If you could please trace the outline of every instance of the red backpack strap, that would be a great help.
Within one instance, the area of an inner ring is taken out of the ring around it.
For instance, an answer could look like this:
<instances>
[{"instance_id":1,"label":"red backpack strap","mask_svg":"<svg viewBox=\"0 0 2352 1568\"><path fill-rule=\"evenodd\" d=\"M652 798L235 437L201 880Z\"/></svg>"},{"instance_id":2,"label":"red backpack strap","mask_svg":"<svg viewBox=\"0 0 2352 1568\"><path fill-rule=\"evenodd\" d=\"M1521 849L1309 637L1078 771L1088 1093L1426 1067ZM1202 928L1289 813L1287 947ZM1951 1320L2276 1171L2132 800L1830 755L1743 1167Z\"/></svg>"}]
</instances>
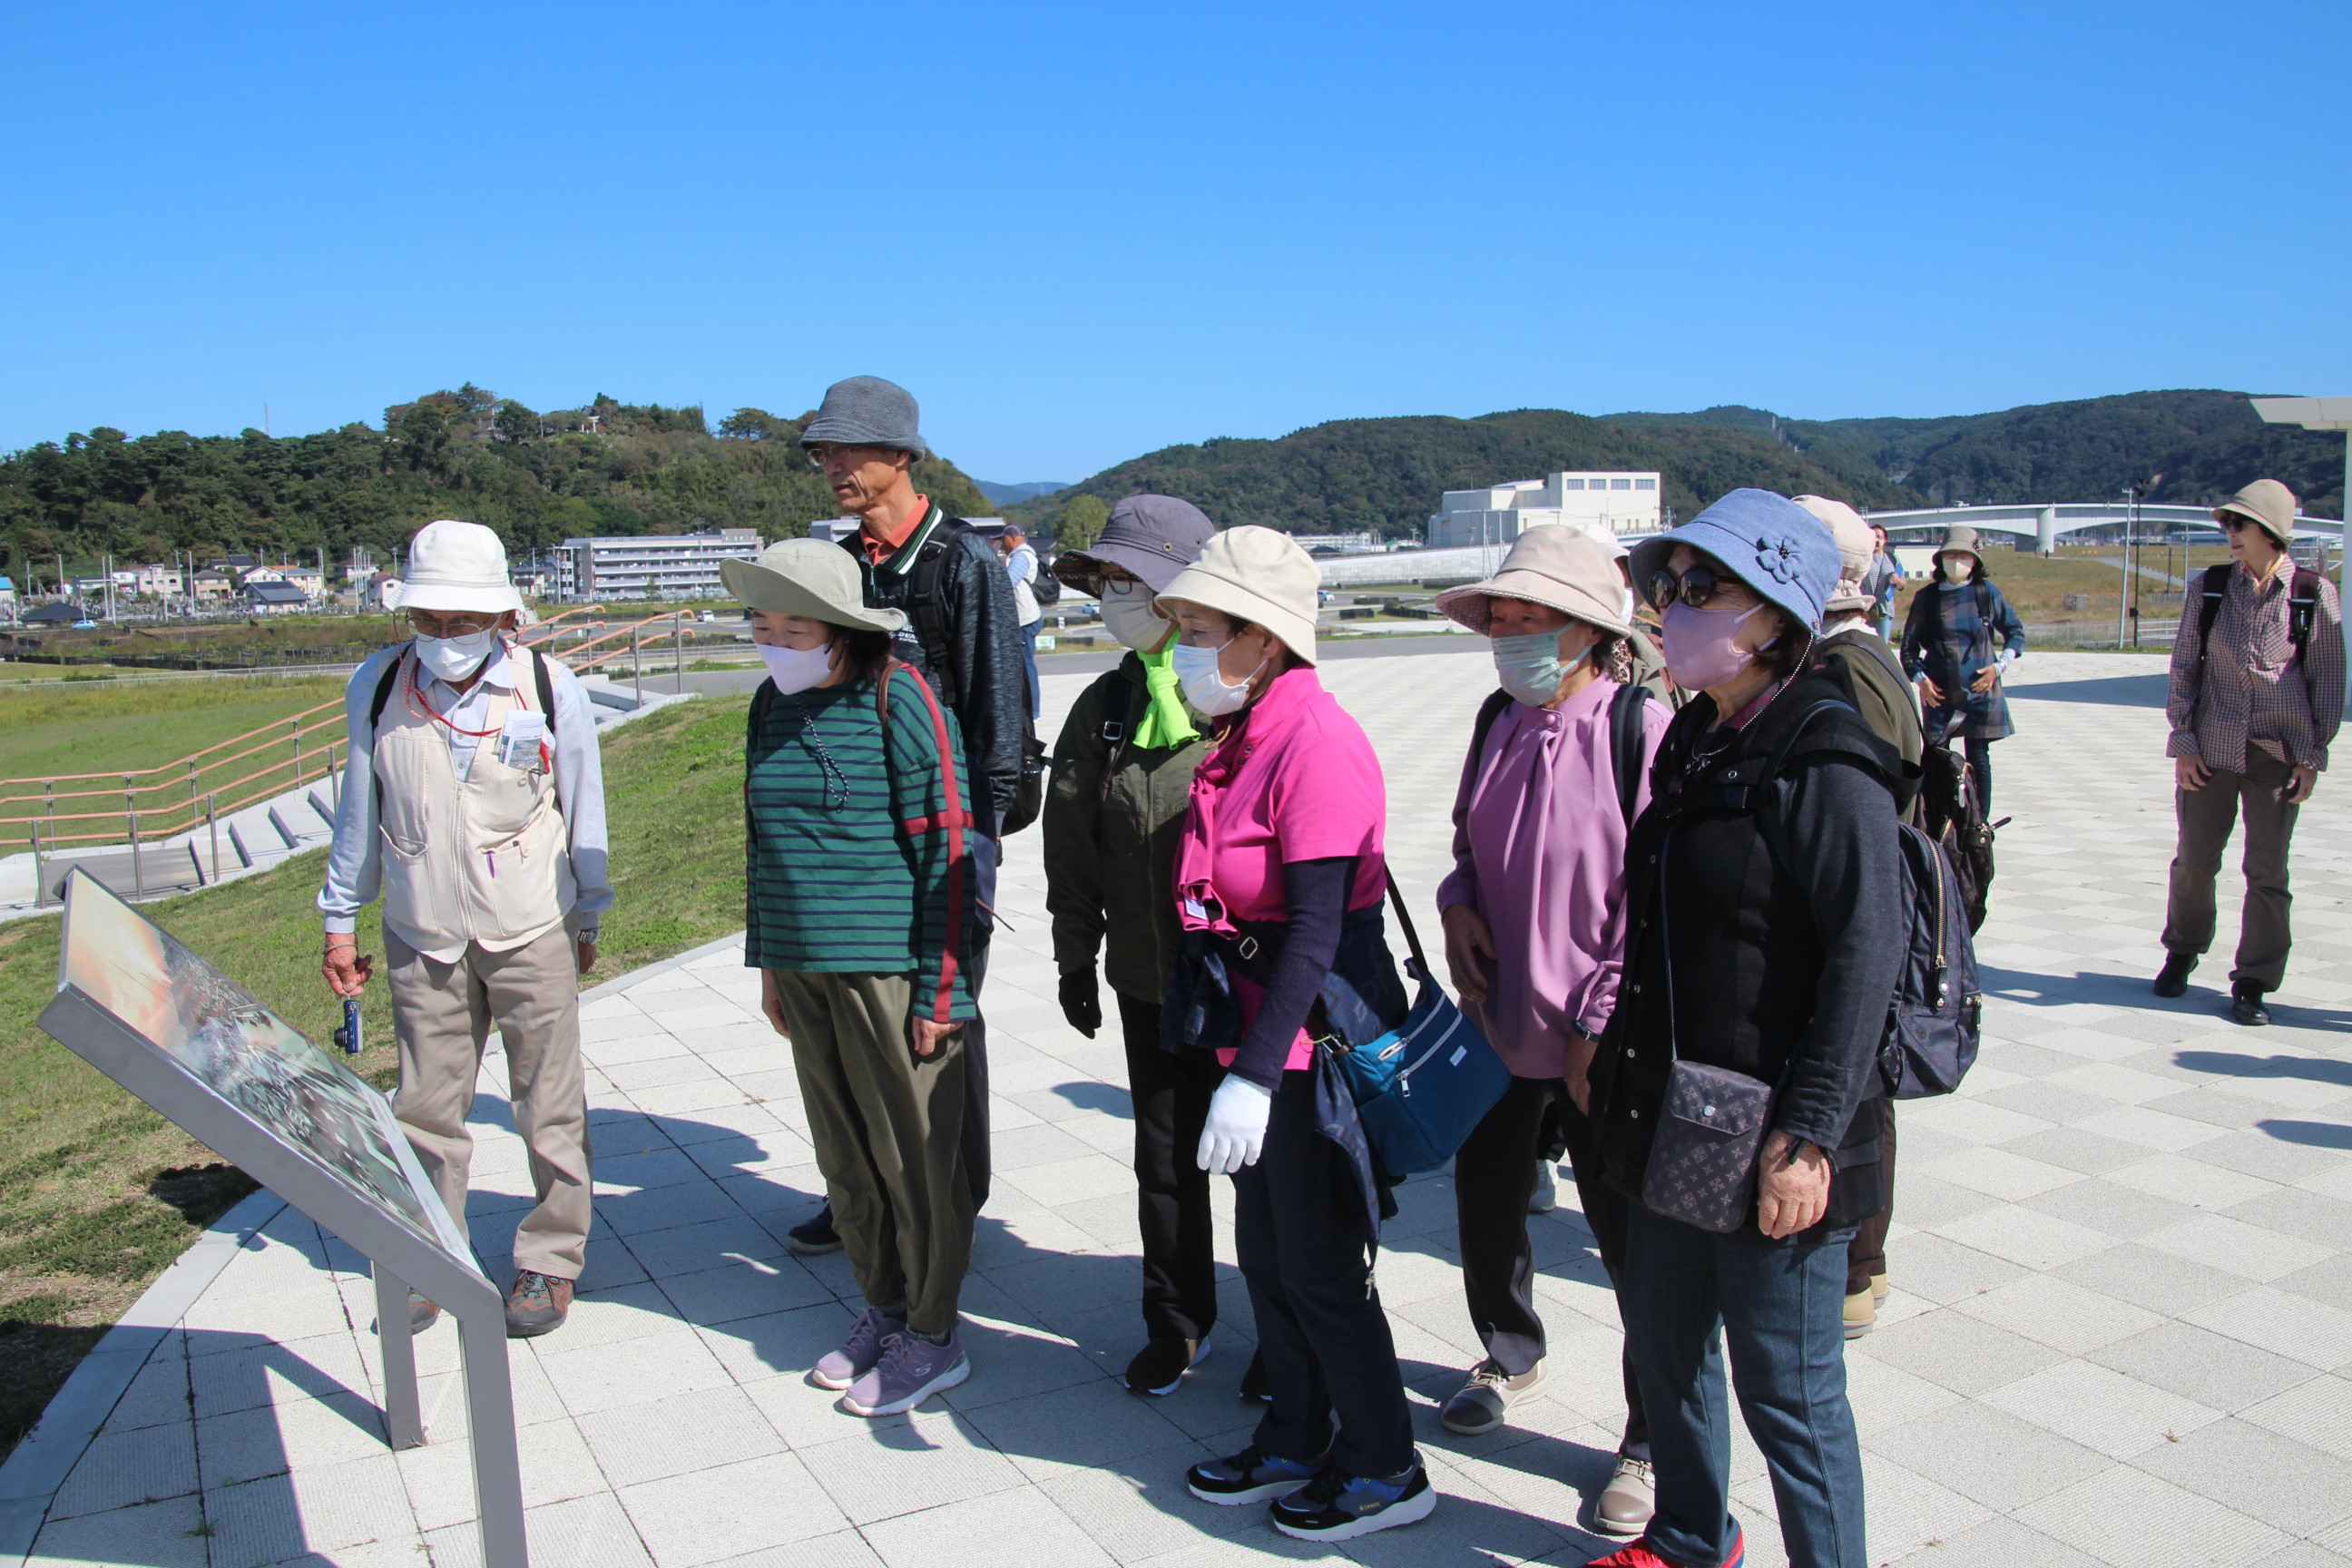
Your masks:
<instances>
[{"instance_id":1,"label":"red backpack strap","mask_svg":"<svg viewBox=\"0 0 2352 1568\"><path fill-rule=\"evenodd\" d=\"M885 756L888 757L887 687L901 670L911 679L928 709L940 768L944 808L939 816L903 820L900 826L911 837L943 827L947 833L949 852L948 922L937 994L932 1000L930 1017L946 1022L952 1001L951 984L959 970L962 933L965 922L967 847L964 835L974 820L964 808L954 772L955 756L943 710L923 676L910 665L893 659L884 670L877 700L877 715L882 716Z\"/></svg>"}]
</instances>

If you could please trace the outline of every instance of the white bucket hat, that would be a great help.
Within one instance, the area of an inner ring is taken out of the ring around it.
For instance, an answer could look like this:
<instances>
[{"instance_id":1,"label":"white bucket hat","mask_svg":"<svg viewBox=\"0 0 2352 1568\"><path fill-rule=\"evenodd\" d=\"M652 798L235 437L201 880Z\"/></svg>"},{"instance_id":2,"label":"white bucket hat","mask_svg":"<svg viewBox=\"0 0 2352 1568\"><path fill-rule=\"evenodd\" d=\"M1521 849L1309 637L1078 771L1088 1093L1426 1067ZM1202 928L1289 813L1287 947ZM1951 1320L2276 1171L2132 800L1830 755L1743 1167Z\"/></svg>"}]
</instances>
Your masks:
<instances>
[{"instance_id":1,"label":"white bucket hat","mask_svg":"<svg viewBox=\"0 0 2352 1568\"><path fill-rule=\"evenodd\" d=\"M1862 589L1862 581L1876 551L1876 539L1869 523L1850 505L1833 499L1803 493L1791 499L1828 526L1840 549L1841 578L1823 606L1826 614L1872 609L1874 600Z\"/></svg>"},{"instance_id":2,"label":"white bucket hat","mask_svg":"<svg viewBox=\"0 0 2352 1568\"><path fill-rule=\"evenodd\" d=\"M426 524L409 544L407 578L385 583L382 597L387 609L421 609L453 612L517 612L530 625L530 612L509 579L506 552L497 533L483 525L460 521L440 520Z\"/></svg>"},{"instance_id":3,"label":"white bucket hat","mask_svg":"<svg viewBox=\"0 0 2352 1568\"><path fill-rule=\"evenodd\" d=\"M1446 591L1436 596L1435 607L1456 622L1482 635L1487 634L1494 598L1513 599L1549 607L1617 636L1631 635L1622 615L1622 581L1612 555L1613 539L1605 543L1592 532L1576 525L1545 524L1525 528L1492 578Z\"/></svg>"},{"instance_id":4,"label":"white bucket hat","mask_svg":"<svg viewBox=\"0 0 2352 1568\"><path fill-rule=\"evenodd\" d=\"M1259 526L1243 525L1222 531L1207 541L1199 556L1160 592L1160 598L1187 601L1264 627L1307 664L1315 665L1319 572L1307 552L1285 534Z\"/></svg>"}]
</instances>

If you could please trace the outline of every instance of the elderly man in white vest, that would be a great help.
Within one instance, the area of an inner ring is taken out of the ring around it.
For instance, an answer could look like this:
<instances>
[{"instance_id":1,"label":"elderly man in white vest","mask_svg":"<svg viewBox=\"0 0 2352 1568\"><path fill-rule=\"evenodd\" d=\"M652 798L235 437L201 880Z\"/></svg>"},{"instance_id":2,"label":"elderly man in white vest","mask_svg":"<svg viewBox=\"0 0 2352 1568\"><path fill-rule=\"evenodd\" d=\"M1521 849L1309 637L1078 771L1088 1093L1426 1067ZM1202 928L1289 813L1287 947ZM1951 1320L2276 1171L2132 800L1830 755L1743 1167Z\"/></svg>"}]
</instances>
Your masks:
<instances>
[{"instance_id":1,"label":"elderly man in white vest","mask_svg":"<svg viewBox=\"0 0 2352 1568\"><path fill-rule=\"evenodd\" d=\"M509 1337L535 1337L561 1325L569 1310L591 1224L593 1168L581 1051L577 976L593 966L600 918L612 904L599 750L589 700L570 670L512 640L523 607L497 534L476 523L438 520L415 535L405 581L387 586L386 605L405 612L415 636L362 663L346 689L349 761L320 909L325 917L324 976L336 995L357 997L373 973L373 958L357 952L356 915L380 893L400 1079L394 1110L460 1233L464 1235L472 1138L466 1125L484 1047L494 1025L504 1044L514 1125L527 1142L536 1204L518 1226L506 1314ZM429 1328L440 1309L412 1295L411 1328Z\"/></svg>"}]
</instances>

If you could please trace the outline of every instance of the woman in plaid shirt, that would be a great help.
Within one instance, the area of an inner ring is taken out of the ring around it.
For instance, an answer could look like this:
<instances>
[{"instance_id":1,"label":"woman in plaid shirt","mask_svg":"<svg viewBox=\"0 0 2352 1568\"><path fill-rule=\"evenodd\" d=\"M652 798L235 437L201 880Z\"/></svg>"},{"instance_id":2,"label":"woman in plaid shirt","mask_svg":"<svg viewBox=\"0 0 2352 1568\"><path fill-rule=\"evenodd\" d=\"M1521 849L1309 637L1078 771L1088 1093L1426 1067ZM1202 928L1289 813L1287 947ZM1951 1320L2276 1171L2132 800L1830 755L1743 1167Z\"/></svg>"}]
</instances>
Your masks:
<instances>
[{"instance_id":1,"label":"woman in plaid shirt","mask_svg":"<svg viewBox=\"0 0 2352 1568\"><path fill-rule=\"evenodd\" d=\"M2337 593L2322 574L2295 568L2288 553L2296 513L2295 496L2279 481L2261 479L2214 512L2228 533L2233 563L2192 580L2174 646L2168 706L2179 830L2162 942L2168 955L2153 988L2162 997L2184 995L2189 975L2215 936L2215 882L2236 818L2242 814L2248 837L2244 863L2247 888L2231 987L2231 1016L2243 1026L2269 1022L2263 996L2281 984L2290 948L2288 850L2300 804L2309 798L2344 711L2346 663Z\"/></svg>"}]
</instances>

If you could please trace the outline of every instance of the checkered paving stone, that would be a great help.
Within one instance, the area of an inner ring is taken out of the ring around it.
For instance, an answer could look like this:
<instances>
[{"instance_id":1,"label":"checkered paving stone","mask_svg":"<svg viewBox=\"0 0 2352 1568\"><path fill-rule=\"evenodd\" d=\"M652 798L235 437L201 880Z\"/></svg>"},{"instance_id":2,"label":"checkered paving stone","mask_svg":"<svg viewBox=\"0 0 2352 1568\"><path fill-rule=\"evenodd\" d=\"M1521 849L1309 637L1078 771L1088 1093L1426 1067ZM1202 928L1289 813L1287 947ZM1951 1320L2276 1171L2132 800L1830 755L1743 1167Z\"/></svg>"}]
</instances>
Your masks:
<instances>
[{"instance_id":1,"label":"checkered paving stone","mask_svg":"<svg viewBox=\"0 0 2352 1568\"><path fill-rule=\"evenodd\" d=\"M1905 1107L1890 1301L1847 1361L1869 1476L1871 1561L1936 1564L2315 1564L2352 1561L2352 792L2325 780L2296 840L2298 952L2267 1031L2240 1030L2224 1018L2225 951L2179 1003L2149 994L2172 831L2156 658L2036 654L2014 673L2018 735L1995 748L2001 873L1979 950L1988 988L1985 1053L1961 1095ZM857 1304L845 1261L790 1256L781 1236L816 1207L820 1190L786 1048L757 1017L755 980L730 953L648 976L586 1012L601 1202L583 1294L563 1331L512 1347L530 1525L541 1563L935 1568L1151 1563L1179 1568L1318 1554L1272 1534L1252 1510L1201 1507L1181 1486L1186 1463L1243 1444L1254 1415L1234 1395L1251 1349L1249 1310L1221 1232L1225 1311L1213 1356L1175 1397L1141 1401L1115 1384L1140 1333L1120 1047L1075 1035L1058 1016L1034 833L1010 841L989 991L998 1171L966 1297L972 1379L913 1415L872 1423L842 1415L801 1373L842 1335ZM476 1552L455 1333L442 1327L419 1342L434 1442L396 1457L383 1447L364 1261L289 1210L229 1267L164 1343L59 1493L31 1561L38 1563L454 1565ZM1448 1181L1408 1184L1380 1269L1424 1450L1444 1500L1431 1521L1347 1548L1360 1562L1582 1563L1609 1546L1579 1525L1608 1470L1620 1420L1614 1312L1572 1198L1537 1221L1539 1296L1553 1332L1550 1392L1494 1436L1451 1437L1435 1410L1478 1352L1460 1300ZM1423 910L1447 862L1450 795L1488 663L1472 651L1331 663L1325 679L1373 736L1388 771L1395 871ZM481 1082L476 1231L488 1269L529 1185L493 1059ZM1782 1563L1768 1477L1741 1430L1733 1477L1753 1563ZM1048 736L1085 677L1047 677Z\"/></svg>"}]
</instances>

